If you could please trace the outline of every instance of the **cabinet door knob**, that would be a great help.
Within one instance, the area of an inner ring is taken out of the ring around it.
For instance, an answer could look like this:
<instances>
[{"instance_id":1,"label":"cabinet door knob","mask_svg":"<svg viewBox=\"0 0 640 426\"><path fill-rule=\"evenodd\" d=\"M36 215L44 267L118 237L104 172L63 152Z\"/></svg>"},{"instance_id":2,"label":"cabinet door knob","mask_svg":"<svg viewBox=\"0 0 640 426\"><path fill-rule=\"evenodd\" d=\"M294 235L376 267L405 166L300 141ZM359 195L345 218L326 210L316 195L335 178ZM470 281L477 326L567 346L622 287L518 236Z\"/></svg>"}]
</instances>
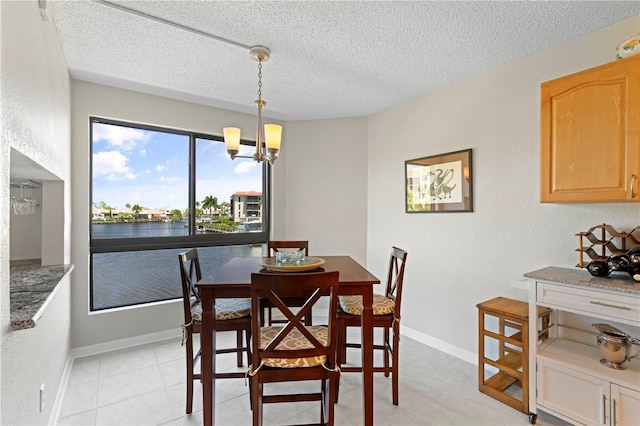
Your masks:
<instances>
[{"instance_id":1,"label":"cabinet door knob","mask_svg":"<svg viewBox=\"0 0 640 426\"><path fill-rule=\"evenodd\" d=\"M630 198L635 198L634 185L636 179L636 175L634 174L631 175L630 188Z\"/></svg>"}]
</instances>

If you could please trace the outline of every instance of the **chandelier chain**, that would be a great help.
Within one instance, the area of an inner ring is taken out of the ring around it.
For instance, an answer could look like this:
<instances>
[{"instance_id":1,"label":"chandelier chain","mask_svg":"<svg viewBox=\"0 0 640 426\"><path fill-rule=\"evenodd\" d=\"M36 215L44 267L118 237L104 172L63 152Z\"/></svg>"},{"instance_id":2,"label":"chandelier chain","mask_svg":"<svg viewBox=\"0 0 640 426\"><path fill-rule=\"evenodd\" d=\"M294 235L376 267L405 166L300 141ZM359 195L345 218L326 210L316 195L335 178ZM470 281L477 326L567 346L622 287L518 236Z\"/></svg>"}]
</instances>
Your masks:
<instances>
[{"instance_id":1,"label":"chandelier chain","mask_svg":"<svg viewBox=\"0 0 640 426\"><path fill-rule=\"evenodd\" d=\"M262 60L259 60L258 71L258 98L259 102L261 100L262 88L262 80L261 82L262 76Z\"/></svg>"}]
</instances>

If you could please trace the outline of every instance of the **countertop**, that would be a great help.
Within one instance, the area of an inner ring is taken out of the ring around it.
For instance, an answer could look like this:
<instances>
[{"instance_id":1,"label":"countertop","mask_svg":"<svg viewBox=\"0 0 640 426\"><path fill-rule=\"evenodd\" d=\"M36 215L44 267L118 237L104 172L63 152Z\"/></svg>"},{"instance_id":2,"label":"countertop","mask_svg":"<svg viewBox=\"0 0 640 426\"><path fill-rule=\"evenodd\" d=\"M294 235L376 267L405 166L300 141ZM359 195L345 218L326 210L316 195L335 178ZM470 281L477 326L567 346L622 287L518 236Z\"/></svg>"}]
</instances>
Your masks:
<instances>
[{"instance_id":1,"label":"countertop","mask_svg":"<svg viewBox=\"0 0 640 426\"><path fill-rule=\"evenodd\" d=\"M10 273L10 318L12 331L22 330L35 327L47 305L55 293L60 283L73 269L72 264L41 266L39 260L35 261L21 261L11 262Z\"/></svg>"},{"instance_id":2,"label":"countertop","mask_svg":"<svg viewBox=\"0 0 640 426\"><path fill-rule=\"evenodd\" d=\"M586 269L554 267L547 267L542 269L530 272L524 274L525 277L543 281L585 287L602 290L636 295L640 296L640 283L635 282L627 273L613 273L607 277L596 277L591 275Z\"/></svg>"}]
</instances>

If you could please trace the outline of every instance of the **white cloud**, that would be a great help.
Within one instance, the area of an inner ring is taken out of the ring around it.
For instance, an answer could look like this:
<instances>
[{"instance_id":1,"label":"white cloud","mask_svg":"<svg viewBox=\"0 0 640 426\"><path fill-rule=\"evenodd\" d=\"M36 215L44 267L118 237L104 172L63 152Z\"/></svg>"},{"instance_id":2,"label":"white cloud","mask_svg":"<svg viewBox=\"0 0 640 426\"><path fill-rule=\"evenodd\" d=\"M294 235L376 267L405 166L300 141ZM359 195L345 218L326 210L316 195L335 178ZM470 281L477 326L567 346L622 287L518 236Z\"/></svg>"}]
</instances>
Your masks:
<instances>
[{"instance_id":1,"label":"white cloud","mask_svg":"<svg viewBox=\"0 0 640 426\"><path fill-rule=\"evenodd\" d=\"M161 176L159 180L164 183L174 183L179 181L181 179L178 177L169 177Z\"/></svg>"},{"instance_id":2,"label":"white cloud","mask_svg":"<svg viewBox=\"0 0 640 426\"><path fill-rule=\"evenodd\" d=\"M135 177L127 165L128 159L125 155L117 151L104 151L93 154L93 176L96 177L106 175L108 180L117 180L121 177L127 177L129 180Z\"/></svg>"},{"instance_id":3,"label":"white cloud","mask_svg":"<svg viewBox=\"0 0 640 426\"><path fill-rule=\"evenodd\" d=\"M156 164L156 168L155 168L157 172L162 172L168 169L167 168L165 165L158 164L157 166Z\"/></svg>"},{"instance_id":4,"label":"white cloud","mask_svg":"<svg viewBox=\"0 0 640 426\"><path fill-rule=\"evenodd\" d=\"M256 152L256 148L252 146L244 145L240 145L238 155L247 156L252 156Z\"/></svg>"},{"instance_id":5,"label":"white cloud","mask_svg":"<svg viewBox=\"0 0 640 426\"><path fill-rule=\"evenodd\" d=\"M146 143L152 135L152 132L148 132L138 129L120 126L98 123L93 126L93 141L105 140L110 147L112 147L127 151L134 149L140 143Z\"/></svg>"},{"instance_id":6,"label":"white cloud","mask_svg":"<svg viewBox=\"0 0 640 426\"><path fill-rule=\"evenodd\" d=\"M146 155L146 149L143 149L139 151L140 155L143 157L147 156Z\"/></svg>"},{"instance_id":7,"label":"white cloud","mask_svg":"<svg viewBox=\"0 0 640 426\"><path fill-rule=\"evenodd\" d=\"M256 167L257 167L258 163L253 161L241 161L235 166L234 171L234 173L239 174L244 174L249 172Z\"/></svg>"}]
</instances>

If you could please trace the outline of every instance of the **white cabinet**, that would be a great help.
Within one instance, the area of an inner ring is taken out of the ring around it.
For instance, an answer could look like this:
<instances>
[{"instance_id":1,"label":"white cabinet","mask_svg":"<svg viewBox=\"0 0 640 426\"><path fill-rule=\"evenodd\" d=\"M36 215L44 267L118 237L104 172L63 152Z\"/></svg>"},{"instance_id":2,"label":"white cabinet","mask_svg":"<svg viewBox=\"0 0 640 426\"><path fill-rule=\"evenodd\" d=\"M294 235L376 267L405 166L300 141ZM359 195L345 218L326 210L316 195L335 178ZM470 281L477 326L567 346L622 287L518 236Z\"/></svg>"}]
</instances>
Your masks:
<instances>
[{"instance_id":1,"label":"white cabinet","mask_svg":"<svg viewBox=\"0 0 640 426\"><path fill-rule=\"evenodd\" d=\"M611 425L640 425L640 392L624 387L613 384L611 386L611 404L612 415Z\"/></svg>"},{"instance_id":2,"label":"white cabinet","mask_svg":"<svg viewBox=\"0 0 640 426\"><path fill-rule=\"evenodd\" d=\"M627 363L627 370L602 370L609 367L594 364L600 357L597 348L563 339L559 339L545 350L539 353L537 359L537 407L574 422L587 425L640 425L640 391L632 389L640 385L640 370L636 363Z\"/></svg>"},{"instance_id":3,"label":"white cabinet","mask_svg":"<svg viewBox=\"0 0 640 426\"><path fill-rule=\"evenodd\" d=\"M590 324L594 322L611 322L619 326L623 326L635 337L640 336L640 285L624 279L591 277L586 271L561 268L547 268L524 275L529 278L530 290L530 313L542 306L553 309L551 319L550 338L538 346L532 343L538 341L537 333L530 332L529 365L537 365L530 373L529 393L536 396L530 399L530 422L535 423L537 409L542 410L575 424L594 425L640 425L640 359L634 359L624 364L625 370L617 370L600 364L601 356L596 346L596 337ZM572 325L562 323L571 319ZM534 324L530 324L529 328L535 330ZM639 349L634 346L632 354Z\"/></svg>"}]
</instances>

